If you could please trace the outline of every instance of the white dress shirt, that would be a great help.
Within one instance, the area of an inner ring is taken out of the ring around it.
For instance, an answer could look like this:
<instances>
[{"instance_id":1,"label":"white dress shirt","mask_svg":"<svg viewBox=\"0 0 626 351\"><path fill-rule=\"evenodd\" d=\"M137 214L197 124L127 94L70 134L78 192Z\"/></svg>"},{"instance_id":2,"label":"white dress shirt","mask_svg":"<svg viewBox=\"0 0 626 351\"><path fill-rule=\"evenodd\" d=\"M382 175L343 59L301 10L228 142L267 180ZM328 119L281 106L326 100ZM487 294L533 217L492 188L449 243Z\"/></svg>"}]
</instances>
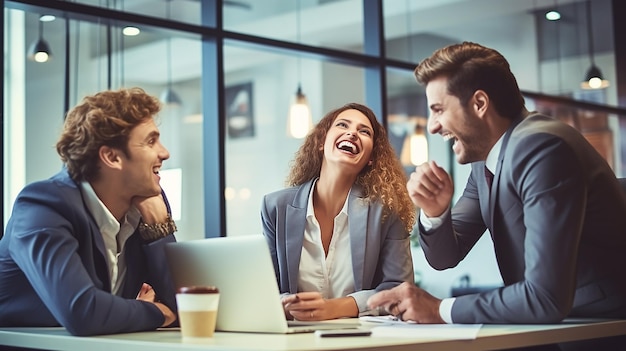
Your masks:
<instances>
[{"instance_id":1,"label":"white dress shirt","mask_svg":"<svg viewBox=\"0 0 626 351\"><path fill-rule=\"evenodd\" d=\"M126 274L126 265L124 255L124 248L126 240L133 234L139 223L140 217L139 212L133 205L124 218L124 222L120 224L98 197L91 185L84 180L80 185L82 196L89 211L92 215L101 232L105 247L106 256L111 284L112 294L119 295L123 288L124 278Z\"/></svg>"},{"instance_id":2,"label":"white dress shirt","mask_svg":"<svg viewBox=\"0 0 626 351\"><path fill-rule=\"evenodd\" d=\"M493 174L495 174L497 163L501 150L504 133L494 145L488 154L485 165ZM426 232L438 228L446 217L449 211L446 210L442 216L438 217L427 217L422 210L420 213L420 222ZM443 298L439 307L439 314L444 321L449 324L453 323L451 312L455 298Z\"/></svg>"},{"instance_id":3,"label":"white dress shirt","mask_svg":"<svg viewBox=\"0 0 626 351\"><path fill-rule=\"evenodd\" d=\"M298 291L318 291L326 299L343 297L354 291L354 282L351 253L348 217L348 195L341 210L334 220L333 233L327 255L325 254L321 239L320 225L315 216L313 204L313 193L316 185L316 181L311 188L308 201L305 230L298 275Z\"/></svg>"}]
</instances>

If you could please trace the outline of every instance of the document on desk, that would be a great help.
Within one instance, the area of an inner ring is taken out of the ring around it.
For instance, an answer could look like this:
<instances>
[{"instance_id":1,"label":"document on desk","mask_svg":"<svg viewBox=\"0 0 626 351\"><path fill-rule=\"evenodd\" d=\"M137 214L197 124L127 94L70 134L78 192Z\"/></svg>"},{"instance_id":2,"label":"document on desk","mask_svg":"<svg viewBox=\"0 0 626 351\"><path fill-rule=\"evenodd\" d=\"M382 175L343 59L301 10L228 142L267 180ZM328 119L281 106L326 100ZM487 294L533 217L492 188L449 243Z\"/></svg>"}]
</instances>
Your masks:
<instances>
[{"instance_id":1,"label":"document on desk","mask_svg":"<svg viewBox=\"0 0 626 351\"><path fill-rule=\"evenodd\" d=\"M391 316L364 316L359 318L363 322L379 323L380 325L371 327L372 337L400 337L451 340L475 340L483 324L420 324L410 321L400 321Z\"/></svg>"}]
</instances>

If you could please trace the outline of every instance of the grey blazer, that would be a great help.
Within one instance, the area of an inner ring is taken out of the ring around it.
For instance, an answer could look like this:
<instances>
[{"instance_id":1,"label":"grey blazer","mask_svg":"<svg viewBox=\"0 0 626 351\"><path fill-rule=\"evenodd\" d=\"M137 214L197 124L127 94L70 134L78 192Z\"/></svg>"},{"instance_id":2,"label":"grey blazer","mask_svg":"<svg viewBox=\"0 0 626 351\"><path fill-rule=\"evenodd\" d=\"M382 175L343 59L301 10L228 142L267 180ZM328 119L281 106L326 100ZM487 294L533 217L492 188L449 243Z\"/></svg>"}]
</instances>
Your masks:
<instances>
[{"instance_id":1,"label":"grey blazer","mask_svg":"<svg viewBox=\"0 0 626 351\"><path fill-rule=\"evenodd\" d=\"M367 310L367 299L377 291L394 287L405 281L413 281L413 268L410 247L409 233L405 230L404 225L394 214L389 215L384 222L381 222L383 208L380 203L364 201L361 187L354 185L350 193L348 203L348 217L355 290L351 295L356 300L360 313ZM264 235L269 245L279 286L281 293L297 293L298 274L305 227L308 199L313 180L300 186L285 189L266 195L263 200L261 213Z\"/></svg>"},{"instance_id":2,"label":"grey blazer","mask_svg":"<svg viewBox=\"0 0 626 351\"><path fill-rule=\"evenodd\" d=\"M577 130L548 116L533 115L515 122L505 134L490 194L484 175L484 162L474 162L464 193L444 221L443 225L425 234L420 224L420 238L427 260L436 270L453 267L462 260L486 229L490 231L504 287L490 291L458 297L452 306L452 318L455 323L548 323L557 322L568 316L605 317L626 317L626 280L622 267L626 266L626 199L613 172L605 161Z\"/></svg>"}]
</instances>

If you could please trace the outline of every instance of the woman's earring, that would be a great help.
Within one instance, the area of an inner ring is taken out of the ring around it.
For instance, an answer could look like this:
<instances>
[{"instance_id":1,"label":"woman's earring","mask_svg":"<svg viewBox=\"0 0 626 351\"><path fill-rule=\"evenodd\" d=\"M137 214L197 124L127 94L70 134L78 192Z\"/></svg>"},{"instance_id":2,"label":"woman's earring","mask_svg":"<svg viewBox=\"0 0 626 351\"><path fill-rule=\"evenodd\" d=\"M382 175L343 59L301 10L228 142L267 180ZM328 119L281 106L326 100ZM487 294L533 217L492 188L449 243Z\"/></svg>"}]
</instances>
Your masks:
<instances>
[{"instance_id":1,"label":"woman's earring","mask_svg":"<svg viewBox=\"0 0 626 351\"><path fill-rule=\"evenodd\" d=\"M371 159L368 163L368 166L371 166L373 162Z\"/></svg>"}]
</instances>

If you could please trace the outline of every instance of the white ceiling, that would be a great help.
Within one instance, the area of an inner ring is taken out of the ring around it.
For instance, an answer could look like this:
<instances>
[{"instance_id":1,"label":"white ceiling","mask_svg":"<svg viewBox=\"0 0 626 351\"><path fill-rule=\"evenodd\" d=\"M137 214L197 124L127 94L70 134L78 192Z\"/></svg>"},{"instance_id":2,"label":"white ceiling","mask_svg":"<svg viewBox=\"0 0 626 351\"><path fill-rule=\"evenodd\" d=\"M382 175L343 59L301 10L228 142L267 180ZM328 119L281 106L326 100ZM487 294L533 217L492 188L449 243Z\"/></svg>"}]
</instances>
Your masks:
<instances>
[{"instance_id":1,"label":"white ceiling","mask_svg":"<svg viewBox=\"0 0 626 351\"><path fill-rule=\"evenodd\" d=\"M443 37L451 41L461 41L467 38L483 38L488 42L495 36L506 38L531 35L521 19L530 16L532 12L539 9L560 6L585 0L384 0L385 36L388 41L406 36L408 32L415 36ZM224 10L225 29L286 41L298 41L298 31L302 43L354 50L360 50L363 35L362 22L362 0L302 0L298 17L296 3L292 0L236 0L250 5L250 9L238 6L226 6ZM125 70L126 80L155 84L166 82L165 58L166 48L165 40L150 40L146 43L124 49L124 63L133 70ZM199 77L202 58L199 41L190 39L176 38L171 40L172 50L172 81L184 81ZM227 72L277 59L277 54L256 51L252 56L249 51L228 45L224 50L229 60L224 64ZM116 2L117 8L161 17L165 16L163 3L156 7L154 0L126 0ZM198 16L199 0L171 0L170 19L196 21L185 17ZM424 53L419 53L420 47L416 47L416 55L411 54L411 60L416 62L433 51L426 47ZM99 6L101 0L88 0ZM94 62L102 61L102 57L94 57ZM299 27L295 20L300 17Z\"/></svg>"}]
</instances>

